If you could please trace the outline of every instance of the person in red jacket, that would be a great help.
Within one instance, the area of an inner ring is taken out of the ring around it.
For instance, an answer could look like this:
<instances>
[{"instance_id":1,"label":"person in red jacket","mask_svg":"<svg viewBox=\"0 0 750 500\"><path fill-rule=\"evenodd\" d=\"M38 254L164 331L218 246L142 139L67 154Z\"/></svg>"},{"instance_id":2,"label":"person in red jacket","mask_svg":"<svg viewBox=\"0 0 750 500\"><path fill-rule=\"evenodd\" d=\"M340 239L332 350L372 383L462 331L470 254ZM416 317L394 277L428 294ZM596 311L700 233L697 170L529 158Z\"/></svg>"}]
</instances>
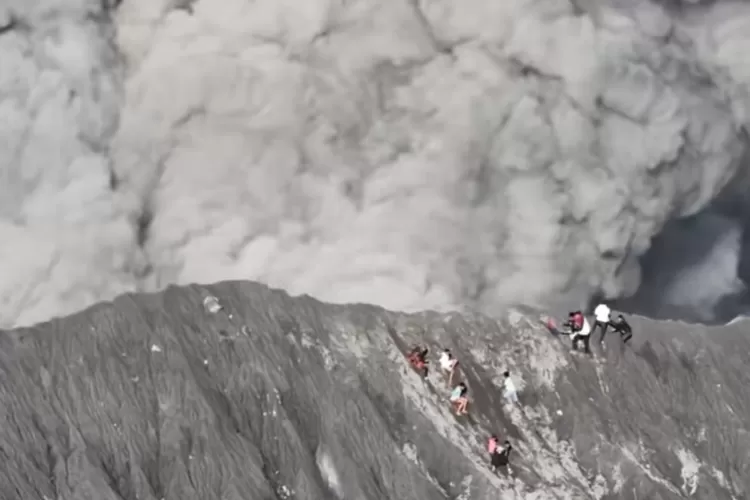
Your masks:
<instances>
[{"instance_id":1,"label":"person in red jacket","mask_svg":"<svg viewBox=\"0 0 750 500\"><path fill-rule=\"evenodd\" d=\"M410 352L408 356L408 361L417 372L423 377L427 377L428 373L428 364L427 355L430 349L426 348L422 349L418 346L415 346Z\"/></svg>"}]
</instances>

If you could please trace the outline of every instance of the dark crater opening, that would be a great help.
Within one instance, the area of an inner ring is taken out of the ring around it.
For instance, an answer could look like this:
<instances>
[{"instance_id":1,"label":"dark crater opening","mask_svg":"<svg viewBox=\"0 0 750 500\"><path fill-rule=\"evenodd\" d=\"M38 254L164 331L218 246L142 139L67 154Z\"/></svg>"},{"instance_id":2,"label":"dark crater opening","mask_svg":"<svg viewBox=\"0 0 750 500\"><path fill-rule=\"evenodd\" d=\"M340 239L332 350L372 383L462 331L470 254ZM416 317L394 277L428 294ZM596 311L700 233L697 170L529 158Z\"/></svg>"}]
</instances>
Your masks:
<instances>
[{"instance_id":1,"label":"dark crater opening","mask_svg":"<svg viewBox=\"0 0 750 500\"><path fill-rule=\"evenodd\" d=\"M641 257L642 279L640 287L635 294L612 302L615 309L659 319L670 319L703 324L722 324L750 311L750 211L750 189L745 189L747 183L734 183L706 209L692 216L669 222L661 233L653 239L651 248Z\"/></svg>"}]
</instances>

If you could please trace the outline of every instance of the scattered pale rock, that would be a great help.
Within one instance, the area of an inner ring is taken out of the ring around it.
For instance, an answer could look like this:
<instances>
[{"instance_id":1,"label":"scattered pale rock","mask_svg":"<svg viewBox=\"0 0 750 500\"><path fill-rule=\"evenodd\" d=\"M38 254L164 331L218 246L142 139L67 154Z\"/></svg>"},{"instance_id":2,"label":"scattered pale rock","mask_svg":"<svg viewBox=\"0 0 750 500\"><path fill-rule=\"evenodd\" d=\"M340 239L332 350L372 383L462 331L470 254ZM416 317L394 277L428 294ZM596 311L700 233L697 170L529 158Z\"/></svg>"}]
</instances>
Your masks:
<instances>
[{"instance_id":1,"label":"scattered pale rock","mask_svg":"<svg viewBox=\"0 0 750 500\"><path fill-rule=\"evenodd\" d=\"M215 314L222 310L223 308L216 297L212 296L209 296L204 299L203 304L206 311L212 314Z\"/></svg>"}]
</instances>

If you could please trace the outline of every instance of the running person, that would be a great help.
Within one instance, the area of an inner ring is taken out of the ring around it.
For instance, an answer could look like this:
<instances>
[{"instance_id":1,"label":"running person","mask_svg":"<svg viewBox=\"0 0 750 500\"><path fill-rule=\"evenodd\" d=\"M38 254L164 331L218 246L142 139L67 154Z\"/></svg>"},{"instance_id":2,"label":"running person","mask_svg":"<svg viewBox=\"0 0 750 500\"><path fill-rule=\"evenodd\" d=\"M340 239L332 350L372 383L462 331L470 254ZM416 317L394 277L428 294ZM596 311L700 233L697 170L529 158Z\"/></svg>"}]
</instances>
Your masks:
<instances>
[{"instance_id":1,"label":"running person","mask_svg":"<svg viewBox=\"0 0 750 500\"><path fill-rule=\"evenodd\" d=\"M603 345L606 332L611 320L610 318L611 312L610 308L605 303L601 303L594 309L595 322L591 333L595 333L598 328L600 330L599 345Z\"/></svg>"}]
</instances>

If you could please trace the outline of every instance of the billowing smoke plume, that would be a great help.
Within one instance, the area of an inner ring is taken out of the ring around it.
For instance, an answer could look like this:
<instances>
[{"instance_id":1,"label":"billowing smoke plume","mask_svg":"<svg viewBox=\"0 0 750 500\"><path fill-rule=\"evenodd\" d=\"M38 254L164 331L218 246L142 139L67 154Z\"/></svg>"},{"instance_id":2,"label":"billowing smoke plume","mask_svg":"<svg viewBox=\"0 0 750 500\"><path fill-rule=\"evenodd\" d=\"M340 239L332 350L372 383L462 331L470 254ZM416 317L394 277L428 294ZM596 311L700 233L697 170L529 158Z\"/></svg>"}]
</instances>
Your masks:
<instances>
[{"instance_id":1,"label":"billowing smoke plume","mask_svg":"<svg viewBox=\"0 0 750 500\"><path fill-rule=\"evenodd\" d=\"M157 288L167 284L249 278L334 301L367 301L398 309L476 307L488 311L512 301L557 306L582 303L593 295L628 296L641 282L639 258L668 221L700 211L739 173L747 143L750 7L731 2L689 7L677 2L518 0L277 1L49 0L34 2L14 0L0 14L0 128L0 249L0 321L5 325L27 323L72 310L127 290Z\"/></svg>"}]
</instances>

